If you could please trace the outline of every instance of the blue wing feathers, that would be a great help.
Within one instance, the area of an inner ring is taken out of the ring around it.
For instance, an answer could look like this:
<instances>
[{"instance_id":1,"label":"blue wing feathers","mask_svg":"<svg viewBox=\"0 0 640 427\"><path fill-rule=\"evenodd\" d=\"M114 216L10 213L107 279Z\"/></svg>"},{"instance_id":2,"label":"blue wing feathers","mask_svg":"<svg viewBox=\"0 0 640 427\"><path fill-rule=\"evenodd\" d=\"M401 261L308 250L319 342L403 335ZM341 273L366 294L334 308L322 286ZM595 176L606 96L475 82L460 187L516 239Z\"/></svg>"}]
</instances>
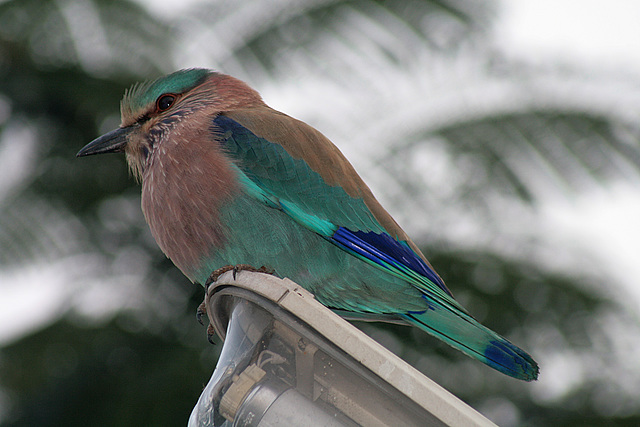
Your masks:
<instances>
[{"instance_id":1,"label":"blue wing feathers","mask_svg":"<svg viewBox=\"0 0 640 427\"><path fill-rule=\"evenodd\" d=\"M538 366L528 354L473 319L454 299L442 280L418 254L411 249L408 243L390 236L375 218L362 199L350 197L342 187L328 185L319 173L311 169L307 163L288 154L284 147L256 135L237 121L219 114L213 121L213 132L219 136L219 142L235 161L239 178L248 193L269 207L280 210L301 225L366 263L393 276L395 281L408 290L407 282L420 292L413 290L410 308L398 313L379 311L383 315L393 315L417 326L467 354L508 375L529 381L537 378ZM375 311L363 304L357 306L366 311ZM423 301L418 298L421 292Z\"/></svg>"},{"instance_id":2,"label":"blue wing feathers","mask_svg":"<svg viewBox=\"0 0 640 427\"><path fill-rule=\"evenodd\" d=\"M229 117L220 114L213 120L214 126L223 132L222 145L239 160L238 167L265 195L267 199L273 201L269 196L276 195L280 208L297 221L320 234L328 240L367 262L405 279L424 292L438 295L458 307L442 280L406 243L392 238L373 217L362 200L353 198L346 194L342 188L327 185L319 174L309 168L303 160L293 158L280 146L257 136L248 129Z\"/></svg>"},{"instance_id":3,"label":"blue wing feathers","mask_svg":"<svg viewBox=\"0 0 640 427\"><path fill-rule=\"evenodd\" d=\"M439 276L404 242L394 239L386 233L381 233L357 231L352 231L341 226L334 236L335 240L349 236L354 241L359 242L376 256L385 261L395 264L400 264L425 277L431 282L437 285L450 296L452 296L447 289Z\"/></svg>"}]
</instances>

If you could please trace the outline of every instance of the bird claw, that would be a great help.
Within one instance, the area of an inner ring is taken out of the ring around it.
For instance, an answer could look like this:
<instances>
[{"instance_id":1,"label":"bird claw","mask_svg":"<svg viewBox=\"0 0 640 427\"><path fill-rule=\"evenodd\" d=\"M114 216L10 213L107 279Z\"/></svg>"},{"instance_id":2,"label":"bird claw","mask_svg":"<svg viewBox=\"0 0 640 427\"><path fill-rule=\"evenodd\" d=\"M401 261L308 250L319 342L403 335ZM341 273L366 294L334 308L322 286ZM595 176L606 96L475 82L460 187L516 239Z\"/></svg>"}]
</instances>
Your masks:
<instances>
[{"instance_id":1,"label":"bird claw","mask_svg":"<svg viewBox=\"0 0 640 427\"><path fill-rule=\"evenodd\" d=\"M213 326L210 322L207 328L207 339L211 344L215 345L214 339L215 335L215 331Z\"/></svg>"},{"instance_id":2,"label":"bird claw","mask_svg":"<svg viewBox=\"0 0 640 427\"><path fill-rule=\"evenodd\" d=\"M203 316L207 316L208 317L206 310L206 304L204 299L203 301L198 307L196 313L196 317L198 322L203 326L205 325L203 320Z\"/></svg>"},{"instance_id":3,"label":"bird claw","mask_svg":"<svg viewBox=\"0 0 640 427\"><path fill-rule=\"evenodd\" d=\"M210 284L216 281L223 274L229 271L232 271L233 279L236 280L237 274L241 271L248 271L268 274L273 275L275 272L275 270L262 265L259 269L248 264L237 264L235 265L227 265L217 269L213 271L205 283L205 289L207 289Z\"/></svg>"},{"instance_id":4,"label":"bird claw","mask_svg":"<svg viewBox=\"0 0 640 427\"><path fill-rule=\"evenodd\" d=\"M217 280L220 276L228 271L233 270L237 267L232 265L227 265L213 271L210 275L205 283L205 289L208 289L209 285ZM235 273L234 275L234 280L235 278Z\"/></svg>"},{"instance_id":5,"label":"bird claw","mask_svg":"<svg viewBox=\"0 0 640 427\"><path fill-rule=\"evenodd\" d=\"M256 268L250 265L246 264L238 264L233 266L233 277L235 281L236 277L236 276L238 272L243 271L248 271L268 274L273 275L276 271L265 266L261 266L260 268Z\"/></svg>"},{"instance_id":6,"label":"bird claw","mask_svg":"<svg viewBox=\"0 0 640 427\"><path fill-rule=\"evenodd\" d=\"M196 319L203 327L205 324L203 319L203 315L208 317L206 306L206 295L205 298L201 304L198 307L196 311ZM215 335L215 330L211 322L208 322L207 329L207 339L211 344L215 345L214 339Z\"/></svg>"}]
</instances>

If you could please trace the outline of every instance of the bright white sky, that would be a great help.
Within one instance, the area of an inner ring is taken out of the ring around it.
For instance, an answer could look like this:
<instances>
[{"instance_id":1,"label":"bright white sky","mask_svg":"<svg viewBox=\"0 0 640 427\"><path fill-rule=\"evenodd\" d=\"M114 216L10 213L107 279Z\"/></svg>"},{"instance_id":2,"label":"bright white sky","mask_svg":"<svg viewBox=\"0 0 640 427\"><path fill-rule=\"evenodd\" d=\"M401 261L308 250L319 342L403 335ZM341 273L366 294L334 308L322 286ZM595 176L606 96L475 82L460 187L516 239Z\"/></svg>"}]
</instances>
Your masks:
<instances>
[{"instance_id":1,"label":"bright white sky","mask_svg":"<svg viewBox=\"0 0 640 427\"><path fill-rule=\"evenodd\" d=\"M500 10L500 18L496 26L496 43L511 54L530 58L543 57L562 58L566 61L587 61L594 64L609 65L629 65L640 73L640 1L634 0L503 0Z\"/></svg>"}]
</instances>

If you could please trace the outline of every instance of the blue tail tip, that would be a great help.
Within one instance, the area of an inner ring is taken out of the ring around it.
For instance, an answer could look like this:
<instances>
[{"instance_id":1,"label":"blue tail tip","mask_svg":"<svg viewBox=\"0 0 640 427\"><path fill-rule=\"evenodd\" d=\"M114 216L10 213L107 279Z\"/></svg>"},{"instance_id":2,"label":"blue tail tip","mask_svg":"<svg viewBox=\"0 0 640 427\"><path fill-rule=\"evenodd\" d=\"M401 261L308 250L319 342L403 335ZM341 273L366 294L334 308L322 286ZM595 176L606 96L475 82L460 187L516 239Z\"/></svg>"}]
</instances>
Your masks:
<instances>
[{"instance_id":1,"label":"blue tail tip","mask_svg":"<svg viewBox=\"0 0 640 427\"><path fill-rule=\"evenodd\" d=\"M530 381L537 380L539 373L539 369L538 365L531 356L516 346L506 341L502 342L493 340L486 348L484 354L488 365L505 374L521 380Z\"/></svg>"}]
</instances>

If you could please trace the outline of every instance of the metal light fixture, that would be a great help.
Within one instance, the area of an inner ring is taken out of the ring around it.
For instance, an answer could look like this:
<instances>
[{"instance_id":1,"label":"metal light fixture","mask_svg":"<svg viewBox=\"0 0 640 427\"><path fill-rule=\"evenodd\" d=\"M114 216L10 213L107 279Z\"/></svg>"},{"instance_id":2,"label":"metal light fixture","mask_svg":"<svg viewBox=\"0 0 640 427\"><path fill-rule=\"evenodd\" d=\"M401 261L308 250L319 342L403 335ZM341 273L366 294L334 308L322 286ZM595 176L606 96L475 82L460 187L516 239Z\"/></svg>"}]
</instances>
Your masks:
<instances>
[{"instance_id":1,"label":"metal light fixture","mask_svg":"<svg viewBox=\"0 0 640 427\"><path fill-rule=\"evenodd\" d=\"M231 272L226 273L209 287L207 295L208 315L218 335L224 339L224 345L216 368L189 419L189 426L426 426L494 426L490 421L430 380L349 323L316 301L312 294L290 280L259 273L240 271L234 280Z\"/></svg>"}]
</instances>

